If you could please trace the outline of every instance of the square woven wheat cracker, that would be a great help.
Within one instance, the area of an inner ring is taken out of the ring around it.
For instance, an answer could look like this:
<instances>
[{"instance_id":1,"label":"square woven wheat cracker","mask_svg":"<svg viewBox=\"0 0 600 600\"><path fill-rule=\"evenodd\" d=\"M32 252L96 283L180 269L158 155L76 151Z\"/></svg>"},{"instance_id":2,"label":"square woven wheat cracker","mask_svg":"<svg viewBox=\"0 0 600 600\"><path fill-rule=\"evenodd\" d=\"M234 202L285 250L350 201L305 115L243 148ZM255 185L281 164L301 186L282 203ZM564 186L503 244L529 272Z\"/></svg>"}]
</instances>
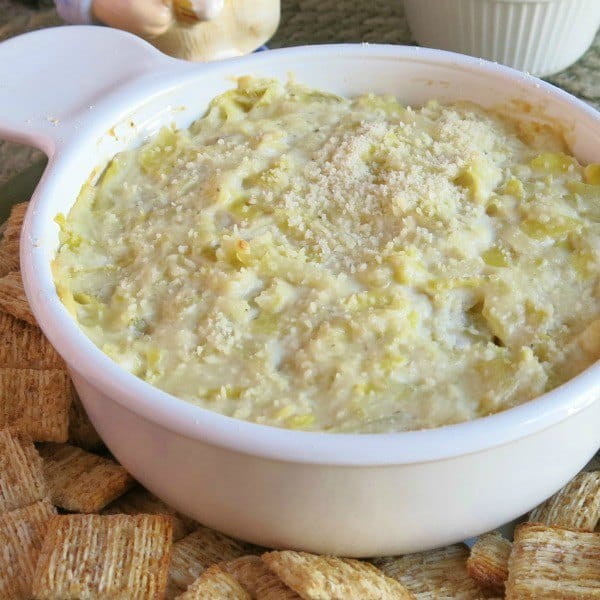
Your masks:
<instances>
[{"instance_id":1,"label":"square woven wheat cracker","mask_svg":"<svg viewBox=\"0 0 600 600\"><path fill-rule=\"evenodd\" d=\"M47 497L48 491L44 478L42 468L42 461L31 440L8 430L0 430L0 513L6 512L32 504Z\"/></svg>"},{"instance_id":2,"label":"square woven wheat cracker","mask_svg":"<svg viewBox=\"0 0 600 600\"><path fill-rule=\"evenodd\" d=\"M510 541L503 537L499 531L493 531L480 536L471 549L467 564L467 570L470 576L483 588L487 591L502 595L504 592L505 582L508 576L508 561L512 545Z\"/></svg>"},{"instance_id":3,"label":"square woven wheat cracker","mask_svg":"<svg viewBox=\"0 0 600 600\"><path fill-rule=\"evenodd\" d=\"M30 325L7 314L0 312L0 368L64 369L65 369L64 361L45 337L38 327Z\"/></svg>"},{"instance_id":4,"label":"square woven wheat cracker","mask_svg":"<svg viewBox=\"0 0 600 600\"><path fill-rule=\"evenodd\" d=\"M3 401L0 405L0 428L16 429L30 437L35 441L48 441L65 442L68 437L68 422L70 405L72 400L70 380L66 371L59 369L26 369L0 368L0 388L3 394Z\"/></svg>"},{"instance_id":5,"label":"square woven wheat cracker","mask_svg":"<svg viewBox=\"0 0 600 600\"><path fill-rule=\"evenodd\" d=\"M262 600L301 600L301 596L286 585L281 580L274 572L270 570L260 557L255 555L246 555L225 563L221 563L220 567L232 575L250 594L252 598L259 598Z\"/></svg>"},{"instance_id":6,"label":"square woven wheat cracker","mask_svg":"<svg viewBox=\"0 0 600 600\"><path fill-rule=\"evenodd\" d=\"M201 574L199 578L192 583L183 594L179 595L176 600L250 600L256 596L251 596L238 582L235 578L226 572L220 569L218 565L212 565Z\"/></svg>"},{"instance_id":7,"label":"square woven wheat cracker","mask_svg":"<svg viewBox=\"0 0 600 600\"><path fill-rule=\"evenodd\" d=\"M162 514L171 516L173 521L173 542L177 541L198 527L197 523L191 519L182 515L169 506L143 487L139 486L126 493L108 506L103 510L103 514Z\"/></svg>"},{"instance_id":8,"label":"square woven wheat cracker","mask_svg":"<svg viewBox=\"0 0 600 600\"><path fill-rule=\"evenodd\" d=\"M24 217L28 206L28 202L24 202L13 206L9 217L4 225L0 242L0 277L12 271L20 269L20 246L19 241Z\"/></svg>"},{"instance_id":9,"label":"square woven wheat cracker","mask_svg":"<svg viewBox=\"0 0 600 600\"><path fill-rule=\"evenodd\" d=\"M532 511L528 518L528 522L535 522L567 528L593 531L600 520L600 471L580 472L565 486L554 495Z\"/></svg>"},{"instance_id":10,"label":"square woven wheat cracker","mask_svg":"<svg viewBox=\"0 0 600 600\"><path fill-rule=\"evenodd\" d=\"M4 224L2 232L2 240L18 240L20 237L25 215L29 205L29 202L22 202L12 206L9 216Z\"/></svg>"},{"instance_id":11,"label":"square woven wheat cracker","mask_svg":"<svg viewBox=\"0 0 600 600\"><path fill-rule=\"evenodd\" d=\"M34 326L38 326L33 314L26 296L21 277L20 271L13 271L0 278L0 310L28 323Z\"/></svg>"},{"instance_id":12,"label":"square woven wheat cracker","mask_svg":"<svg viewBox=\"0 0 600 600\"><path fill-rule=\"evenodd\" d=\"M552 599L587 600L600 599L600 534L596 533L576 531L533 523L524 523L517 527L508 566L509 574L506 584L506 600L548 600Z\"/></svg>"},{"instance_id":13,"label":"square woven wheat cracker","mask_svg":"<svg viewBox=\"0 0 600 600\"><path fill-rule=\"evenodd\" d=\"M43 469L52 502L65 510L87 513L98 512L133 486L134 480L121 465L109 459L90 453L71 445L54 443L40 445L39 451L43 461Z\"/></svg>"},{"instance_id":14,"label":"square woven wheat cracker","mask_svg":"<svg viewBox=\"0 0 600 600\"><path fill-rule=\"evenodd\" d=\"M171 587L182 592L207 568L213 564L234 559L248 553L243 544L209 528L201 526L200 527L174 544L172 558L169 575Z\"/></svg>"},{"instance_id":15,"label":"square woven wheat cracker","mask_svg":"<svg viewBox=\"0 0 600 600\"><path fill-rule=\"evenodd\" d=\"M3 276L11 272L20 268L19 251L19 241L7 243L0 242L0 276Z\"/></svg>"},{"instance_id":16,"label":"square woven wheat cracker","mask_svg":"<svg viewBox=\"0 0 600 600\"><path fill-rule=\"evenodd\" d=\"M477 583L469 576L467 569L467 560L469 556L469 550L463 543L425 552L411 554L399 557L378 558L373 561L385 574L399 581L420 600L435 600L442 597L447 598L459 597L465 600L477 600L486 598Z\"/></svg>"},{"instance_id":17,"label":"square woven wheat cracker","mask_svg":"<svg viewBox=\"0 0 600 600\"><path fill-rule=\"evenodd\" d=\"M35 503L0 515L0 600L29 600L31 596L31 587L35 569L49 521L56 514L56 510L46 499Z\"/></svg>"},{"instance_id":18,"label":"square woven wheat cracker","mask_svg":"<svg viewBox=\"0 0 600 600\"><path fill-rule=\"evenodd\" d=\"M268 567L272 571L289 587L295 591L303 598L309 600L323 600L327 598L337 598L347 600L363 600L367 598L376 598L381 600L414 599L413 595L397 581L387 576L371 564L362 561L328 556L320 556L304 552L288 551L276 551L263 554L262 559Z\"/></svg>"},{"instance_id":19,"label":"square woven wheat cracker","mask_svg":"<svg viewBox=\"0 0 600 600\"><path fill-rule=\"evenodd\" d=\"M104 599L118 600L145 599L162 599L166 588L172 536L170 518L158 515L62 515L53 518L50 522L37 565L33 582L33 594L39 600Z\"/></svg>"},{"instance_id":20,"label":"square woven wheat cracker","mask_svg":"<svg viewBox=\"0 0 600 600\"><path fill-rule=\"evenodd\" d=\"M68 442L86 450L96 450L103 447L103 442L89 419L89 418L73 385L71 385L72 399L69 415L69 419Z\"/></svg>"},{"instance_id":21,"label":"square woven wheat cracker","mask_svg":"<svg viewBox=\"0 0 600 600\"><path fill-rule=\"evenodd\" d=\"M583 469L583 471L600 471L600 452L599 452L587 463Z\"/></svg>"}]
</instances>

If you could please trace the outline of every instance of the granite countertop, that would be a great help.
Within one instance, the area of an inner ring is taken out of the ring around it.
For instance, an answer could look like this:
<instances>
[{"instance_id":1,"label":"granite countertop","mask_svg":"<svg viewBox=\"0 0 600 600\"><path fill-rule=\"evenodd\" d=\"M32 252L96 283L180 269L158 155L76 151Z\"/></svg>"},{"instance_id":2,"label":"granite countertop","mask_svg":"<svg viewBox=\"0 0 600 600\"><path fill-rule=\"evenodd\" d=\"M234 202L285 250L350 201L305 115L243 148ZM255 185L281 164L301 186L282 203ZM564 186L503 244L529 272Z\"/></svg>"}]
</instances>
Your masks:
<instances>
[{"instance_id":1,"label":"granite countertop","mask_svg":"<svg viewBox=\"0 0 600 600\"><path fill-rule=\"evenodd\" d=\"M282 0L282 13L280 26L275 36L269 43L270 48L315 43L340 42L372 42L406 44L414 43L405 18L401 0L372 0L363 3L352 0ZM548 80L600 109L600 31L591 48L576 64ZM46 7L35 9L15 0L0 0L0 41L26 31L61 24L60 19L53 8ZM43 155L35 149L6 142L0 141L0 187L17 174L37 164L43 159Z\"/></svg>"}]
</instances>

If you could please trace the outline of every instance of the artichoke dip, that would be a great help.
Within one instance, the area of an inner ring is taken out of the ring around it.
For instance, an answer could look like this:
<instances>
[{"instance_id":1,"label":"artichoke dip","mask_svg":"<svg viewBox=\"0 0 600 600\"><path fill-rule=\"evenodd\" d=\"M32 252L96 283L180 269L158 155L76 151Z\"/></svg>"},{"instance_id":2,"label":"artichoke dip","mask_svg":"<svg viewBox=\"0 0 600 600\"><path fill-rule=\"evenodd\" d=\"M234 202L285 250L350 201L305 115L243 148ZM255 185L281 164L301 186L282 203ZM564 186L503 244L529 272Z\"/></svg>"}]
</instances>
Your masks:
<instances>
[{"instance_id":1,"label":"artichoke dip","mask_svg":"<svg viewBox=\"0 0 600 600\"><path fill-rule=\"evenodd\" d=\"M94 343L129 372L188 402L233 417L276 426L317 431L378 432L430 428L492 414L523 403L564 382L594 362L600 355L600 165L583 166L566 153L562 137L548 128L525 128L468 103L443 106L433 101L420 108L405 107L392 97L368 95L347 99L291 83L243 77L236 88L216 98L188 131L166 128L141 147L116 155L98 180L85 186L68 216L59 215L60 245L53 267L56 285L62 300Z\"/></svg>"}]
</instances>

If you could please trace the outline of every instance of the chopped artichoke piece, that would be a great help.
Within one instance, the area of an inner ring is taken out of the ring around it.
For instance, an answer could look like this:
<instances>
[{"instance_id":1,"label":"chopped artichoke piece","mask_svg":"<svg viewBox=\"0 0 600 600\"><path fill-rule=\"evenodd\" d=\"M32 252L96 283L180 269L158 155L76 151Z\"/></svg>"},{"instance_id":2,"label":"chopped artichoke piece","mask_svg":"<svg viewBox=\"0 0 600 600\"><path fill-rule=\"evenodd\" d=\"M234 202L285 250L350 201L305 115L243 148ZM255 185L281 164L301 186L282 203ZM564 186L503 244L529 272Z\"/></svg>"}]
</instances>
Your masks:
<instances>
[{"instance_id":1,"label":"chopped artichoke piece","mask_svg":"<svg viewBox=\"0 0 600 600\"><path fill-rule=\"evenodd\" d=\"M577 161L572 157L562 153L545 152L540 154L532 160L530 164L532 168L554 174L559 174L574 170L578 165Z\"/></svg>"},{"instance_id":2,"label":"chopped artichoke piece","mask_svg":"<svg viewBox=\"0 0 600 600\"><path fill-rule=\"evenodd\" d=\"M157 175L162 171L170 167L172 168L178 156L182 154L189 144L189 136L187 132L177 131L170 127L163 127L152 143L144 147L139 151L138 160L142 171L148 175Z\"/></svg>"},{"instance_id":3,"label":"chopped artichoke piece","mask_svg":"<svg viewBox=\"0 0 600 600\"><path fill-rule=\"evenodd\" d=\"M476 156L469 164L465 166L454 180L455 184L469 189L473 200L479 204L485 203L501 179L501 173L498 167L484 156Z\"/></svg>"},{"instance_id":4,"label":"chopped artichoke piece","mask_svg":"<svg viewBox=\"0 0 600 600\"><path fill-rule=\"evenodd\" d=\"M397 98L391 95L385 95L379 96L372 94L366 94L357 99L357 105L362 108L371 108L381 110L387 115L402 115L406 110L404 106L399 102Z\"/></svg>"},{"instance_id":5,"label":"chopped artichoke piece","mask_svg":"<svg viewBox=\"0 0 600 600\"><path fill-rule=\"evenodd\" d=\"M520 224L523 232L533 239L540 240L547 238L553 238L558 239L563 238L571 232L576 231L582 227L582 222L573 218L562 216L551 219L546 220L548 221L543 221L532 218L528 218Z\"/></svg>"},{"instance_id":6,"label":"chopped artichoke piece","mask_svg":"<svg viewBox=\"0 0 600 600\"><path fill-rule=\"evenodd\" d=\"M293 300L295 293L294 288L286 282L279 278L275 278L269 287L260 293L255 299L256 304L264 311L268 313L275 314L280 312Z\"/></svg>"},{"instance_id":7,"label":"chopped artichoke piece","mask_svg":"<svg viewBox=\"0 0 600 600\"><path fill-rule=\"evenodd\" d=\"M518 199L522 199L525 193L523 183L518 179L512 176L505 185L504 190L505 193L513 196Z\"/></svg>"},{"instance_id":8,"label":"chopped artichoke piece","mask_svg":"<svg viewBox=\"0 0 600 600\"><path fill-rule=\"evenodd\" d=\"M494 246L483 252L482 257L483 261L489 266L496 267L507 267L509 264L508 257L506 251L501 248L497 246Z\"/></svg>"},{"instance_id":9,"label":"chopped artichoke piece","mask_svg":"<svg viewBox=\"0 0 600 600\"><path fill-rule=\"evenodd\" d=\"M82 236L74 231L71 224L62 213L56 215L54 221L59 225L60 231L60 242L68 247L72 251L76 251L81 245L83 241Z\"/></svg>"},{"instance_id":10,"label":"chopped artichoke piece","mask_svg":"<svg viewBox=\"0 0 600 600\"><path fill-rule=\"evenodd\" d=\"M593 163L586 166L584 170L584 174L586 182L591 185L600 186L600 164L597 163Z\"/></svg>"},{"instance_id":11,"label":"chopped artichoke piece","mask_svg":"<svg viewBox=\"0 0 600 600\"><path fill-rule=\"evenodd\" d=\"M294 429L304 429L310 427L314 423L315 419L314 415L310 414L301 414L299 415L295 415L291 417L286 420L286 424L289 428Z\"/></svg>"}]
</instances>

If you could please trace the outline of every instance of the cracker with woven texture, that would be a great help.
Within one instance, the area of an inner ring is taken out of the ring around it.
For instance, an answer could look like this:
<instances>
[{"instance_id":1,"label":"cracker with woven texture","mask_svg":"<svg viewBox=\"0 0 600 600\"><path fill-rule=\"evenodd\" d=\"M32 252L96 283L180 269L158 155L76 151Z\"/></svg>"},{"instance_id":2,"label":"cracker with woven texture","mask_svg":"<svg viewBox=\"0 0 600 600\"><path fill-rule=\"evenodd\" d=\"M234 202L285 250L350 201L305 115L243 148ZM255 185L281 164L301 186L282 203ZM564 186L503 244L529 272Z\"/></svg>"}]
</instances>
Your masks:
<instances>
[{"instance_id":1,"label":"cracker with woven texture","mask_svg":"<svg viewBox=\"0 0 600 600\"><path fill-rule=\"evenodd\" d=\"M304 552L288 551L275 551L262 554L262 560L286 585L298 593L303 599L310 600L337 598L347 600L363 600L367 598L376 598L380 600L405 599L414 599L413 595L399 582L387 576L371 564L359 560L317 555Z\"/></svg>"},{"instance_id":2,"label":"cracker with woven texture","mask_svg":"<svg viewBox=\"0 0 600 600\"><path fill-rule=\"evenodd\" d=\"M3 241L16 239L17 241L20 237L22 228L26 212L30 202L23 202L12 205L9 216L3 226L2 231L2 239Z\"/></svg>"},{"instance_id":3,"label":"cracker with woven texture","mask_svg":"<svg viewBox=\"0 0 600 600\"><path fill-rule=\"evenodd\" d=\"M47 497L48 491L44 478L42 468L42 460L30 439L7 430L0 430L0 514L32 504Z\"/></svg>"},{"instance_id":4,"label":"cracker with woven texture","mask_svg":"<svg viewBox=\"0 0 600 600\"><path fill-rule=\"evenodd\" d=\"M174 544L169 575L171 588L183 592L207 568L213 564L234 559L247 553L243 544L216 531L202 526Z\"/></svg>"},{"instance_id":5,"label":"cracker with woven texture","mask_svg":"<svg viewBox=\"0 0 600 600\"><path fill-rule=\"evenodd\" d=\"M577 531L534 523L524 523L516 527L512 551L508 563L509 574L506 584L506 600L539 600L565 598L571 600L589 600L600 599L600 533Z\"/></svg>"},{"instance_id":6,"label":"cracker with woven texture","mask_svg":"<svg viewBox=\"0 0 600 600\"><path fill-rule=\"evenodd\" d=\"M59 369L26 369L0 368L0 385L3 400L0 406L0 428L11 428L29 436L34 442L45 441L64 442L68 439L69 412L72 396L69 376L66 371Z\"/></svg>"},{"instance_id":7,"label":"cracker with woven texture","mask_svg":"<svg viewBox=\"0 0 600 600\"><path fill-rule=\"evenodd\" d=\"M68 442L86 450L94 450L102 448L103 444L102 440L92 424L73 385L71 383L72 400L70 408L69 417Z\"/></svg>"},{"instance_id":8,"label":"cracker with woven texture","mask_svg":"<svg viewBox=\"0 0 600 600\"><path fill-rule=\"evenodd\" d=\"M62 369L66 368L64 362L60 356L45 337L39 328L28 324L0 311L0 368Z\"/></svg>"},{"instance_id":9,"label":"cracker with woven texture","mask_svg":"<svg viewBox=\"0 0 600 600\"><path fill-rule=\"evenodd\" d=\"M56 509L52 506L48 500L42 500L27 506L10 511L0 515L0 598L8 600L28 600L31 596L31 587L36 565L49 522L56 513Z\"/></svg>"},{"instance_id":10,"label":"cracker with woven texture","mask_svg":"<svg viewBox=\"0 0 600 600\"><path fill-rule=\"evenodd\" d=\"M572 529L578 529L593 532L600 519L600 471L580 472L566 485L554 495L536 508L529 514L528 521Z\"/></svg>"},{"instance_id":11,"label":"cracker with woven texture","mask_svg":"<svg viewBox=\"0 0 600 600\"><path fill-rule=\"evenodd\" d=\"M17 240L16 242L4 243L0 240L0 276L3 276L11 272L20 268L19 247L19 243Z\"/></svg>"},{"instance_id":12,"label":"cracker with woven texture","mask_svg":"<svg viewBox=\"0 0 600 600\"><path fill-rule=\"evenodd\" d=\"M180 514L176 510L169 506L143 487L139 486L125 494L112 503L103 510L103 514L162 514L171 516L173 524L173 541L177 541L198 527L197 523L191 519Z\"/></svg>"},{"instance_id":13,"label":"cracker with woven texture","mask_svg":"<svg viewBox=\"0 0 600 600\"><path fill-rule=\"evenodd\" d=\"M90 453L70 444L41 444L39 451L43 461L43 469L52 502L65 510L86 513L98 512L133 486L134 480L121 465L109 459Z\"/></svg>"},{"instance_id":14,"label":"cracker with woven texture","mask_svg":"<svg viewBox=\"0 0 600 600\"><path fill-rule=\"evenodd\" d=\"M0 241L0 276L3 276L11 272L20 268L19 244L18 240L4 243Z\"/></svg>"},{"instance_id":15,"label":"cracker with woven texture","mask_svg":"<svg viewBox=\"0 0 600 600\"><path fill-rule=\"evenodd\" d=\"M600 471L600 452L599 452L588 462L582 470L585 471Z\"/></svg>"},{"instance_id":16,"label":"cracker with woven texture","mask_svg":"<svg viewBox=\"0 0 600 600\"><path fill-rule=\"evenodd\" d=\"M256 598L262 600L301 600L301 596L286 585L281 580L274 572L270 570L259 556L253 555L246 555L225 563L221 563L220 567L232 575L250 594L252 598Z\"/></svg>"},{"instance_id":17,"label":"cracker with woven texture","mask_svg":"<svg viewBox=\"0 0 600 600\"><path fill-rule=\"evenodd\" d=\"M456 544L439 549L397 557L376 558L372 562L388 576L400 582L420 600L432 600L442 597L454 598L459 597L464 600L478 600L486 597L477 584L469 575L467 569L467 560L469 556L469 549L463 544Z\"/></svg>"},{"instance_id":18,"label":"cracker with woven texture","mask_svg":"<svg viewBox=\"0 0 600 600\"><path fill-rule=\"evenodd\" d=\"M251 600L252 596L243 588L233 576L223 570L217 565L212 565L201 574L199 578L192 583L183 594L179 595L176 600Z\"/></svg>"},{"instance_id":19,"label":"cracker with woven texture","mask_svg":"<svg viewBox=\"0 0 600 600\"><path fill-rule=\"evenodd\" d=\"M503 595L506 580L508 576L508 561L512 545L510 541L503 537L499 531L493 531L480 536L471 549L467 564L467 570L470 576L486 591Z\"/></svg>"},{"instance_id":20,"label":"cracker with woven texture","mask_svg":"<svg viewBox=\"0 0 600 600\"><path fill-rule=\"evenodd\" d=\"M0 277L12 271L19 270L20 266L20 236L24 218L28 206L28 202L23 202L13 206L9 217L4 226L0 243Z\"/></svg>"},{"instance_id":21,"label":"cracker with woven texture","mask_svg":"<svg viewBox=\"0 0 600 600\"><path fill-rule=\"evenodd\" d=\"M37 326L37 323L33 314L26 296L20 271L13 271L0 278L0 310L32 325Z\"/></svg>"},{"instance_id":22,"label":"cracker with woven texture","mask_svg":"<svg viewBox=\"0 0 600 600\"><path fill-rule=\"evenodd\" d=\"M59 515L50 521L33 580L33 595L39 600L101 599L128 600L134 598L162 599L166 588L172 536L170 517L160 515Z\"/></svg>"}]
</instances>

